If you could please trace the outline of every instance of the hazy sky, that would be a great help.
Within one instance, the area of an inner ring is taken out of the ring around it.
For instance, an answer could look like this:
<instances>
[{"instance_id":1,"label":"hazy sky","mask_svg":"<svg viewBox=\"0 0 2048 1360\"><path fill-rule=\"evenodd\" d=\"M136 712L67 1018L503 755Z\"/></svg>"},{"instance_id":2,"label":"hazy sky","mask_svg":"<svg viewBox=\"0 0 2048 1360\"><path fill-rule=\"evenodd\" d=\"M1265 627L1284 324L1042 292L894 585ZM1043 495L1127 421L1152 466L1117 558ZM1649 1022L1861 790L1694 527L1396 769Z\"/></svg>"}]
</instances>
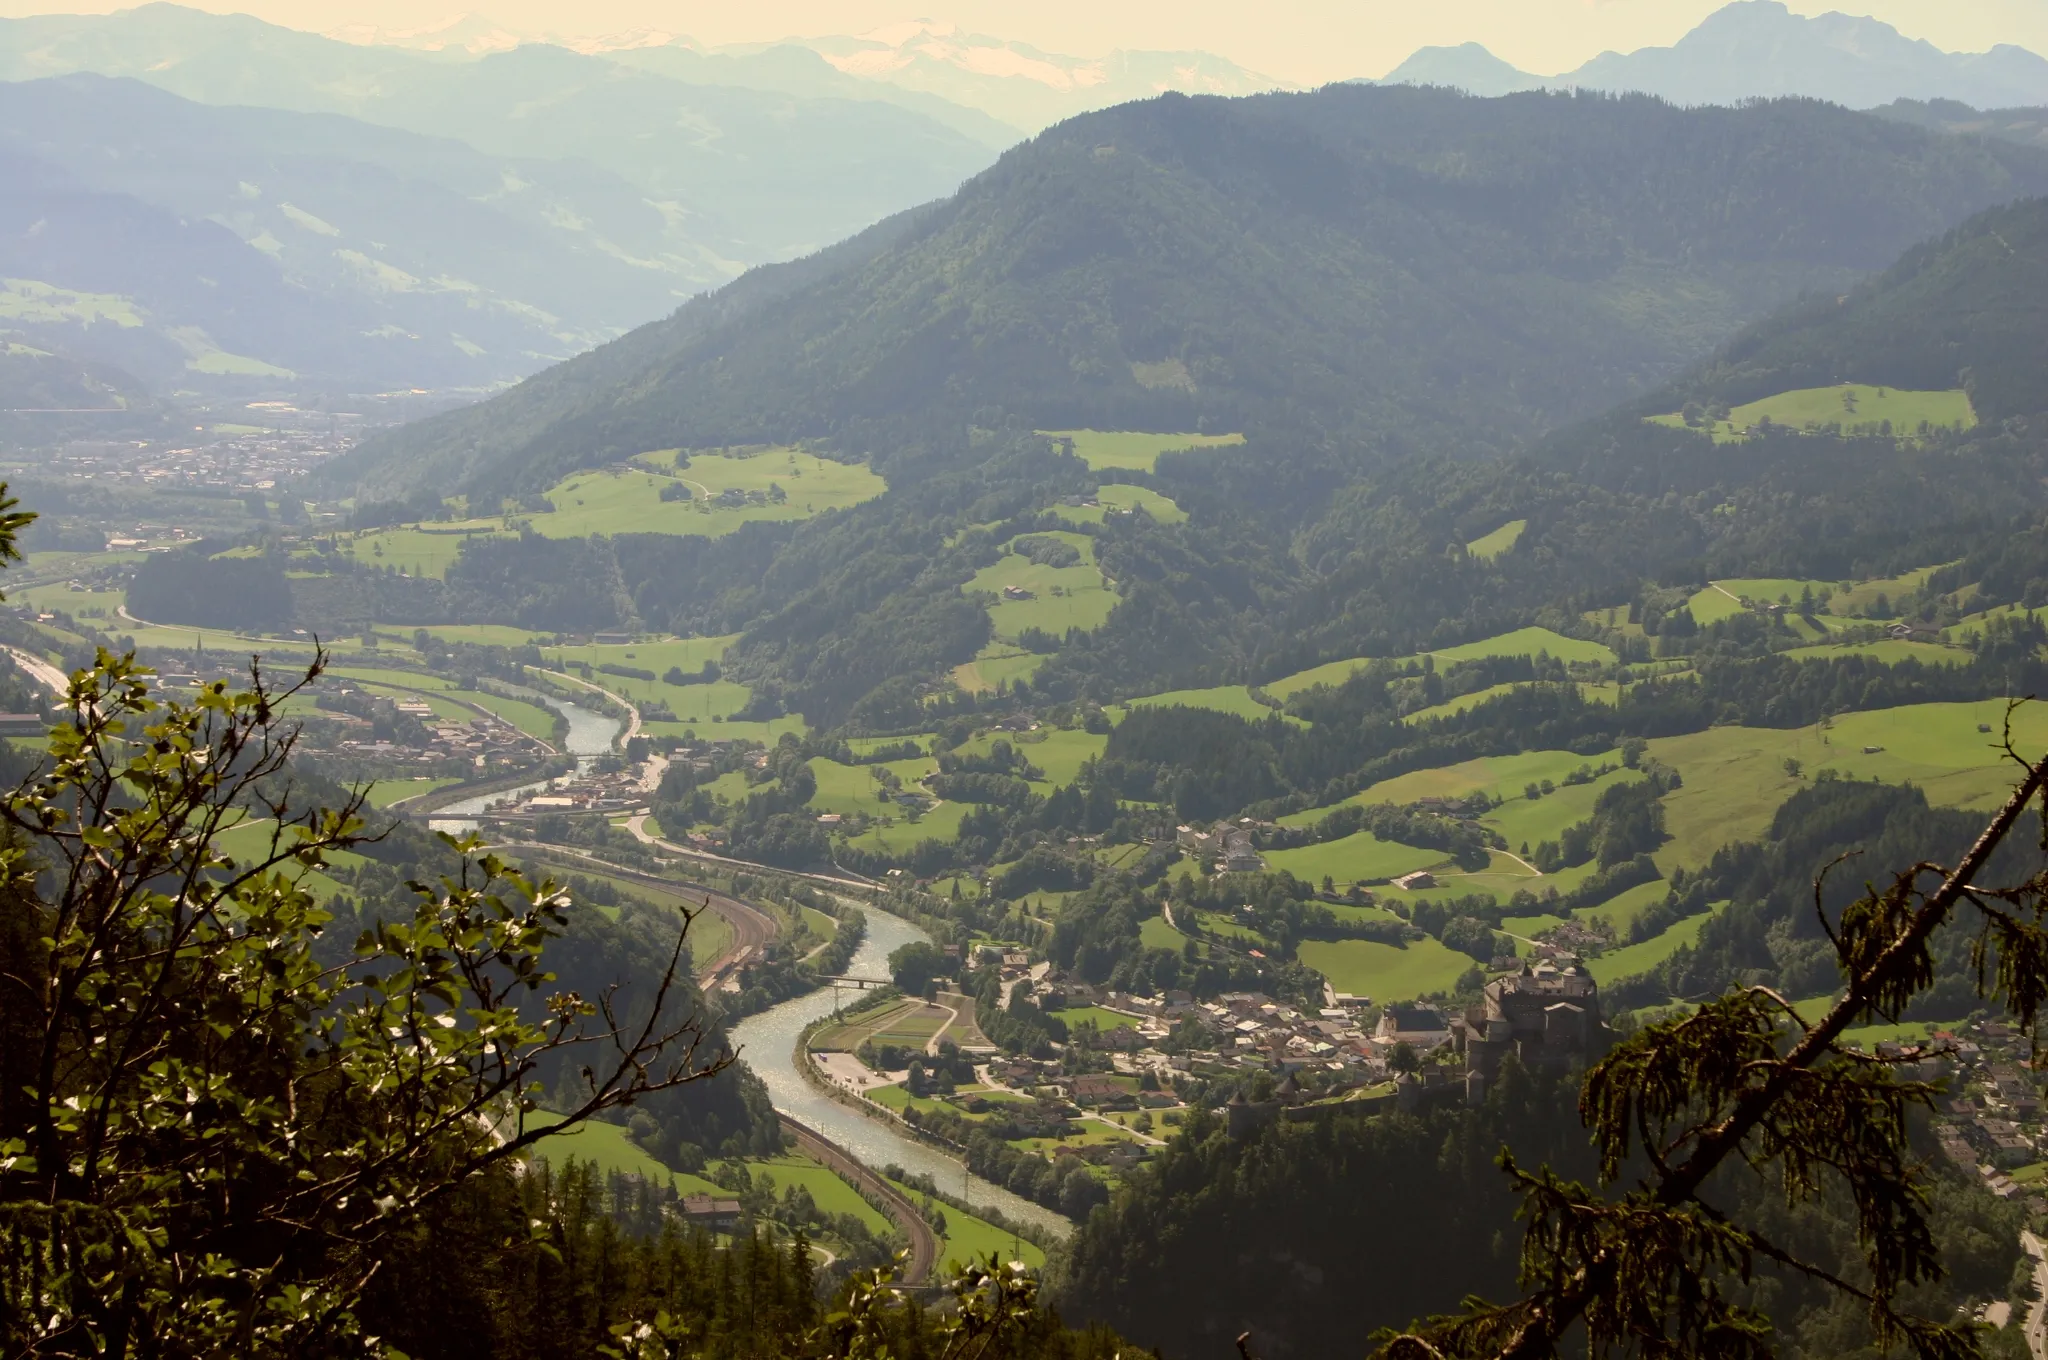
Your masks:
<instances>
[{"instance_id":1,"label":"hazy sky","mask_svg":"<svg viewBox=\"0 0 2048 1360\"><path fill-rule=\"evenodd\" d=\"M1718 6L1722 0L741 0L453 0L185 0L206 9L244 11L289 26L323 31L353 21L409 28L470 8L520 30L576 36L652 26L713 43L756 41L783 36L861 32L911 18L929 18L1075 55L1097 55L1118 47L1211 50L1280 79L1304 82L1383 73L1418 46L1478 40L1521 67L1546 74L1568 69L1603 50L1669 44ZM1948 50L1977 50L2010 41L2048 54L2048 0L1854 0L1848 4L1790 0L1792 10L1812 14L1834 9L1873 15ZM53 4L46 0L0 0L0 15L123 8L106 0Z\"/></svg>"}]
</instances>

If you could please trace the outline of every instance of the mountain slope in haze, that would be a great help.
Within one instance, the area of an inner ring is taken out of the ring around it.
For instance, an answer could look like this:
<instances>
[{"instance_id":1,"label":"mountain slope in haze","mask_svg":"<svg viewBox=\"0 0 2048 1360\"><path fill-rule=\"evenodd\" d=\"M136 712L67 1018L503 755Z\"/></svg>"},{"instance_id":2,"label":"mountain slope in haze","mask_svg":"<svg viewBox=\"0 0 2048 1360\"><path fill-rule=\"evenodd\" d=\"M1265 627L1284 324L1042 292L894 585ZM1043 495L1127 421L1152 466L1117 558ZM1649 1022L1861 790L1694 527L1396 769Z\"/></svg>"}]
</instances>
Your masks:
<instances>
[{"instance_id":1,"label":"mountain slope in haze","mask_svg":"<svg viewBox=\"0 0 2048 1360\"><path fill-rule=\"evenodd\" d=\"M951 25L916 21L857 36L793 40L821 54L835 69L862 79L934 95L983 111L1017 128L1035 132L1065 117L1167 92L1237 96L1277 90L1283 84L1211 53L1121 50L1093 59L1052 54L1019 42L964 32Z\"/></svg>"},{"instance_id":2,"label":"mountain slope in haze","mask_svg":"<svg viewBox=\"0 0 2048 1360\"><path fill-rule=\"evenodd\" d=\"M1977 207L2048 188L2048 158L2019 147L1950 139L1823 105L1797 102L1686 112L1652 100L1539 94L1481 101L1442 91L1340 85L1313 93L1231 101L1170 96L1069 121L1014 151L878 254L854 256L792 293L666 342L620 344L646 357L629 379L582 359L547 377L548 401L512 395L373 440L362 452L371 486L536 486L571 468L650 450L833 436L854 452L926 430L1008 419L1044 428L1287 430L1346 441L1365 458L1425 452L1478 456L1505 451L1662 381L1742 325L1810 287L1836 291Z\"/></svg>"},{"instance_id":3,"label":"mountain slope in haze","mask_svg":"<svg viewBox=\"0 0 2048 1360\"><path fill-rule=\"evenodd\" d=\"M667 218L625 182L585 163L497 159L454 140L424 138L339 117L196 104L137 81L80 76L0 85L0 144L64 170L71 181L92 193L130 196L188 221L220 223L310 296L345 300L361 319L357 331L401 331L407 340L358 336L365 357L349 375L464 386L509 381L639 324L720 276L716 263L689 256ZM123 264L72 259L63 277L25 276L73 289L113 292L108 277ZM305 338L280 334L267 348L304 353ZM403 363L386 362L394 349L413 351ZM174 281L144 280L140 286L157 292Z\"/></svg>"},{"instance_id":4,"label":"mountain slope in haze","mask_svg":"<svg viewBox=\"0 0 2048 1360\"><path fill-rule=\"evenodd\" d=\"M1979 109L1953 100L1901 100L1871 110L1875 115L1956 135L1980 135L2048 149L2048 107Z\"/></svg>"},{"instance_id":5,"label":"mountain slope in haze","mask_svg":"<svg viewBox=\"0 0 2048 1360\"><path fill-rule=\"evenodd\" d=\"M1895 266L1839 298L1820 298L1767 320L1735 339L1665 399L1710 399L1736 405L1788 390L1855 382L1920 391L1964 388L1980 421L1995 422L2048 412L2048 246L2048 201L2036 198L1991 210L1906 253Z\"/></svg>"},{"instance_id":6,"label":"mountain slope in haze","mask_svg":"<svg viewBox=\"0 0 2048 1360\"><path fill-rule=\"evenodd\" d=\"M1528 73L1497 57L1479 42L1469 42L1456 46L1432 46L1419 49L1376 83L1391 85L1442 86L1485 98L1548 87L1545 78Z\"/></svg>"},{"instance_id":7,"label":"mountain slope in haze","mask_svg":"<svg viewBox=\"0 0 2048 1360\"><path fill-rule=\"evenodd\" d=\"M727 278L752 264L815 249L910 205L945 194L990 160L991 146L912 110L876 100L809 98L727 85L695 85L560 48L528 47L472 61L347 44L237 15L217 16L158 2L112 16L62 15L0 21L0 77L17 80L81 72L134 77L196 101L337 114L432 136L457 138L498 157L585 160L631 183Z\"/></svg>"},{"instance_id":8,"label":"mountain slope in haze","mask_svg":"<svg viewBox=\"0 0 2048 1360\"><path fill-rule=\"evenodd\" d=\"M1552 434L1535 452L1536 459L1587 482L1625 489L1704 486L1716 478L1755 475L1783 463L1818 465L1835 446L1850 449L1837 460L1872 456L1852 441L1807 437L1788 430L1712 445L1713 457L1703 458L1707 434L1647 420L1692 406L1733 408L1785 393L1852 384L1909 392L1966 391L1978 426L1921 456L1917 475L1949 481L1972 470L1948 445L2041 447L2041 415L2048 412L2048 311L2038 301L2048 294L2048 200L2034 198L1989 209L1932 240L1912 246L1893 266L1839 295L1823 295L1792 304L1744 331L1674 381L1593 421ZM2005 495L2022 502L2031 489L2014 483L1979 503L1986 510Z\"/></svg>"},{"instance_id":9,"label":"mountain slope in haze","mask_svg":"<svg viewBox=\"0 0 2048 1360\"><path fill-rule=\"evenodd\" d=\"M1380 83L1441 84L1483 95L1535 88L1577 88L1654 94L1680 104L1731 104L1747 98L1797 96L1825 99L1854 108L1868 108L1898 100L1957 100L1979 107L2048 104L2048 60L2017 46L2001 45L1983 53L1948 53L1923 40L1909 39L1882 21L1832 12L1812 17L1793 14L1780 0L1736 0L1711 14L1673 46L1604 53L1563 75L1547 77L1524 73L1473 42L1459 48L1421 48Z\"/></svg>"}]
</instances>

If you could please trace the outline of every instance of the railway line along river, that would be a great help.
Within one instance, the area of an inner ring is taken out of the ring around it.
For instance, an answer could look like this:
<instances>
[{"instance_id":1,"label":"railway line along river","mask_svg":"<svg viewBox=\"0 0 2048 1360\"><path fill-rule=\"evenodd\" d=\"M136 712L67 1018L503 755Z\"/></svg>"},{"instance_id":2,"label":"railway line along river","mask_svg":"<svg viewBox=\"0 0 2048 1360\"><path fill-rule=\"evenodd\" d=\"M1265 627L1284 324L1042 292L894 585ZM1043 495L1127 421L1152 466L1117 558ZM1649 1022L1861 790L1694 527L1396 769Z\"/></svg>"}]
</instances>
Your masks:
<instances>
[{"instance_id":1,"label":"railway line along river","mask_svg":"<svg viewBox=\"0 0 2048 1360\"><path fill-rule=\"evenodd\" d=\"M1061 1239L1072 1229L1068 1219L967 1172L959 1161L829 1098L810 1084L796 1066L795 1045L805 1026L834 1011L833 990L826 988L783 1003L737 1023L731 1037L742 1056L766 1084L775 1109L816 1130L877 1172L892 1163L909 1172L929 1174L941 1189L971 1205L1000 1210L1007 1217ZM888 954L906 943L930 939L917 925L865 904L867 935L846 971L855 976L886 976Z\"/></svg>"}]
</instances>

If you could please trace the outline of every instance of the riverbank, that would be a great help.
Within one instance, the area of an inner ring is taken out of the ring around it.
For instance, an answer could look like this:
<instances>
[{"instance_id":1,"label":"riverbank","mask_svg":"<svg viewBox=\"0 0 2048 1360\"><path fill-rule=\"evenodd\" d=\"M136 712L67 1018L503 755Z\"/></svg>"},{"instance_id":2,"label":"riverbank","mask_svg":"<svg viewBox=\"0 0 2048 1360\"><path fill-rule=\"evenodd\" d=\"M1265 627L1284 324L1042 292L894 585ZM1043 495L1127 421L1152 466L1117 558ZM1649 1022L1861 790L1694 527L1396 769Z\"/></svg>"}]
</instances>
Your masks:
<instances>
[{"instance_id":1,"label":"riverbank","mask_svg":"<svg viewBox=\"0 0 2048 1360\"><path fill-rule=\"evenodd\" d=\"M1073 1227L1065 1218L966 1171L962 1161L855 1106L845 1105L808 1081L797 1055L798 1040L815 1021L831 1017L836 1004L828 987L785 1002L739 1022L732 1030L734 1044L768 1089L773 1107L827 1136L872 1170L893 1165L947 1187L974 1213L994 1210L1013 1223L1025 1225L1043 1242L1063 1241ZM855 975L878 976L886 971L888 955L902 945L930 938L912 923L879 908L867 906L868 934L846 970Z\"/></svg>"}]
</instances>

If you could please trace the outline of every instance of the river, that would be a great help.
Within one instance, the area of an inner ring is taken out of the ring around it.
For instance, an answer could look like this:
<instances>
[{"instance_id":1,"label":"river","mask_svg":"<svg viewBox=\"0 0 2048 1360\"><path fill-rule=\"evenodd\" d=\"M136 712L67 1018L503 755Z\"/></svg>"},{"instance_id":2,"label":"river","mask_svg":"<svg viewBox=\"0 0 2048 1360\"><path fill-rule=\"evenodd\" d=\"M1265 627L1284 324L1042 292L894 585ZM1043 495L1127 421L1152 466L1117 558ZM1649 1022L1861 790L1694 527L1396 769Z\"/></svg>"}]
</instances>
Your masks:
<instances>
[{"instance_id":1,"label":"river","mask_svg":"<svg viewBox=\"0 0 2048 1360\"><path fill-rule=\"evenodd\" d=\"M534 693L532 698L566 715L569 725L564 747L566 752L579 757L579 767L587 768L594 757L609 751L622 726L620 721L573 703ZM544 788L549 781L542 780L457 801L435 809L427 818L430 828L452 832L476 830L476 819L490 804Z\"/></svg>"},{"instance_id":2,"label":"river","mask_svg":"<svg viewBox=\"0 0 2048 1360\"><path fill-rule=\"evenodd\" d=\"M914 1173L929 1174L942 1189L972 1205L995 1208L1008 1217L1063 1239L1073 1226L1066 1218L967 1172L961 1162L880 1122L854 1111L816 1090L796 1068L794 1050L799 1034L810 1022L832 1013L835 1005L833 990L828 988L790 1000L737 1023L732 1040L768 1089L774 1107L818 1131L870 1167L880 1169L892 1163ZM846 972L854 976L885 976L888 955L905 943L930 939L924 931L907 921L864 904L868 933Z\"/></svg>"}]
</instances>

